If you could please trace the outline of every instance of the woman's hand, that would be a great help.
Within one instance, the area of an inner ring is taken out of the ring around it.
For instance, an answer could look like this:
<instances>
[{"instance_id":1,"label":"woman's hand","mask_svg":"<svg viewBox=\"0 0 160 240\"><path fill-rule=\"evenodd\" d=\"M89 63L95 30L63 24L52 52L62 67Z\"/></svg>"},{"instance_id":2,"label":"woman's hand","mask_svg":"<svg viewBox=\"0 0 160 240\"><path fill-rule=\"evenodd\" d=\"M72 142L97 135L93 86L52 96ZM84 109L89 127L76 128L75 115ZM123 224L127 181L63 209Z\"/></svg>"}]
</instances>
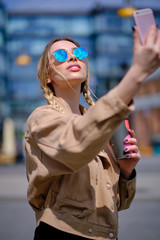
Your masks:
<instances>
[{"instance_id":1,"label":"woman's hand","mask_svg":"<svg viewBox=\"0 0 160 240\"><path fill-rule=\"evenodd\" d=\"M144 45L142 45L138 31L137 27L135 26L134 28L135 30L133 34L134 41L133 56L133 63L128 71L120 83L116 86L119 97L128 105L131 101L139 89L139 88L145 79L152 73L160 67L160 30L158 30L155 26L151 27L150 31L149 32Z\"/></svg>"},{"instance_id":2,"label":"woman's hand","mask_svg":"<svg viewBox=\"0 0 160 240\"><path fill-rule=\"evenodd\" d=\"M133 60L133 64L148 76L156 70L160 65L160 30L158 30L156 26L152 26L145 40L145 42L143 46L142 44L139 35L138 30L136 26L134 26L133 41L134 39Z\"/></svg>"},{"instance_id":3,"label":"woman's hand","mask_svg":"<svg viewBox=\"0 0 160 240\"><path fill-rule=\"evenodd\" d=\"M129 179L135 167L140 159L140 155L137 144L137 141L135 137L135 132L133 130L129 130L129 132L131 136L131 138L127 138L129 139L126 141L124 140L125 143L130 143L131 145L124 148L124 150L126 153L126 157L125 159L117 160L118 164L120 168L121 173L124 178ZM131 154L130 152L131 150Z\"/></svg>"}]
</instances>

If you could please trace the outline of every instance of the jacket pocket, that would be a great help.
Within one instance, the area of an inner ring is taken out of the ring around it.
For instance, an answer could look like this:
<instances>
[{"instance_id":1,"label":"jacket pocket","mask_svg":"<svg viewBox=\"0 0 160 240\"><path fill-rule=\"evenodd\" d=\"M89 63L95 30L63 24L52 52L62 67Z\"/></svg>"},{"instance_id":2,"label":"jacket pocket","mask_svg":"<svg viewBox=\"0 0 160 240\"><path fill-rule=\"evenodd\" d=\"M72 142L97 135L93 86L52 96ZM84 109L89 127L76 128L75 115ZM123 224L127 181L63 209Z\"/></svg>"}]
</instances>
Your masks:
<instances>
[{"instance_id":1,"label":"jacket pocket","mask_svg":"<svg viewBox=\"0 0 160 240\"><path fill-rule=\"evenodd\" d=\"M59 184L59 191L55 192L53 187L53 189L52 204L54 209L62 213L70 214L80 218L87 216L87 215L92 213L95 209L95 191L93 186L91 185L90 176L89 172L85 172L90 170L87 166L83 170L85 171L80 171L74 174L68 174L61 177Z\"/></svg>"}]
</instances>

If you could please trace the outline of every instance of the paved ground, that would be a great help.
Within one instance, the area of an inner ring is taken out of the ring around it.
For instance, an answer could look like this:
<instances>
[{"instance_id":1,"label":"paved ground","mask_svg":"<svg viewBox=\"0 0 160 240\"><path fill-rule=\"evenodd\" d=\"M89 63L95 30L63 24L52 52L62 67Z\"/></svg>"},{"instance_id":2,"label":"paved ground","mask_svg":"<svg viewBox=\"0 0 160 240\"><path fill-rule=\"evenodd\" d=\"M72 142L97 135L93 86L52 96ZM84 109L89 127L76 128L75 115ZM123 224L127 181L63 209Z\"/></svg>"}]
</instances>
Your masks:
<instances>
[{"instance_id":1,"label":"paved ground","mask_svg":"<svg viewBox=\"0 0 160 240\"><path fill-rule=\"evenodd\" d=\"M119 240L149 240L160 239L160 166L160 156L153 156L151 157L142 159L137 168L137 192L134 201L129 209L119 213L119 221L120 225L119 232ZM5 240L32 240L35 227L34 213L28 204L26 199L27 181L25 175L25 164L15 164L17 165L5 166L0 166L0 239Z\"/></svg>"}]
</instances>

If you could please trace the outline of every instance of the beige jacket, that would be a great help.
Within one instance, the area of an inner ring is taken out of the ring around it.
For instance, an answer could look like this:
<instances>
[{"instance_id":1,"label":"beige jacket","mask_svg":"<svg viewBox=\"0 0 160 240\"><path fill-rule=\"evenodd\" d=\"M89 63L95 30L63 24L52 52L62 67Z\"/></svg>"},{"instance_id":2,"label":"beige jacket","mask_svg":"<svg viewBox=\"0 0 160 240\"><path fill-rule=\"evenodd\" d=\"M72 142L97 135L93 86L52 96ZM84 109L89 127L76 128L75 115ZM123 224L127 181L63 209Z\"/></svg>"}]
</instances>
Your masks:
<instances>
[{"instance_id":1,"label":"beige jacket","mask_svg":"<svg viewBox=\"0 0 160 240\"><path fill-rule=\"evenodd\" d=\"M107 144L115 130L122 120L133 108L133 106L128 107L118 97L115 88L96 102L95 107L92 107L82 116L71 113L64 104L57 99L57 101L64 111L64 113L50 105L39 107L31 114L27 121L25 138L27 178L29 182L28 191L28 200L36 214L37 226L41 220L61 230L92 239L100 240L115 239L117 235L118 223L118 211L129 207L133 199L135 192L135 177L131 180L127 181L121 177L119 168L111 152L106 153L103 149L106 148Z\"/></svg>"}]
</instances>

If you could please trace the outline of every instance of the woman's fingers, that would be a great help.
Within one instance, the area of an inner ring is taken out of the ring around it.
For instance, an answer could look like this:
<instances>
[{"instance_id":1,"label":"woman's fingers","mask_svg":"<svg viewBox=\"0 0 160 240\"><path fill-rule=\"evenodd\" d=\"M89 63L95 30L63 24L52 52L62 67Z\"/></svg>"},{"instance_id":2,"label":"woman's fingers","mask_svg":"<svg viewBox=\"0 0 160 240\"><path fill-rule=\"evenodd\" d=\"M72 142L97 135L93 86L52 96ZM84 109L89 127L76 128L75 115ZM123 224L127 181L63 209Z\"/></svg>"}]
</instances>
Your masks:
<instances>
[{"instance_id":1,"label":"woman's fingers","mask_svg":"<svg viewBox=\"0 0 160 240\"><path fill-rule=\"evenodd\" d=\"M129 132L132 138L136 137L135 136L135 131L131 129L129 129Z\"/></svg>"},{"instance_id":2,"label":"woman's fingers","mask_svg":"<svg viewBox=\"0 0 160 240\"><path fill-rule=\"evenodd\" d=\"M135 145L137 145L137 139L133 137L127 139L126 140L125 138L124 143L128 143L129 145L129 143Z\"/></svg>"},{"instance_id":3,"label":"woman's fingers","mask_svg":"<svg viewBox=\"0 0 160 240\"><path fill-rule=\"evenodd\" d=\"M149 46L150 47L154 45L156 40L157 32L157 28L154 24L150 29L148 34L147 35L146 39L145 40L145 45Z\"/></svg>"},{"instance_id":4,"label":"woman's fingers","mask_svg":"<svg viewBox=\"0 0 160 240\"><path fill-rule=\"evenodd\" d=\"M129 133L131 137L132 138L125 138L124 141L126 143L131 143L137 145L137 141L135 137L135 131L131 129L129 129Z\"/></svg>"},{"instance_id":5,"label":"woman's fingers","mask_svg":"<svg viewBox=\"0 0 160 240\"><path fill-rule=\"evenodd\" d=\"M137 139L135 138L135 134L134 130L129 129L129 131L131 138L128 138L124 140L124 143L128 143L125 145L124 152L132 152L137 153L139 152L137 144Z\"/></svg>"},{"instance_id":6,"label":"woman's fingers","mask_svg":"<svg viewBox=\"0 0 160 240\"><path fill-rule=\"evenodd\" d=\"M124 148L124 152L127 152L125 153L129 152L133 152L138 153L139 151L139 150L137 146L138 145L131 145L129 146L128 146Z\"/></svg>"},{"instance_id":7,"label":"woman's fingers","mask_svg":"<svg viewBox=\"0 0 160 240\"><path fill-rule=\"evenodd\" d=\"M159 55L160 57L160 30L157 30L156 39L155 45L155 49Z\"/></svg>"},{"instance_id":8,"label":"woman's fingers","mask_svg":"<svg viewBox=\"0 0 160 240\"><path fill-rule=\"evenodd\" d=\"M134 47L135 49L139 47L141 45L141 41L138 30L136 26L133 26L133 31L134 29L133 35Z\"/></svg>"},{"instance_id":9,"label":"woman's fingers","mask_svg":"<svg viewBox=\"0 0 160 240\"><path fill-rule=\"evenodd\" d=\"M125 155L126 158L135 159L138 161L140 160L141 156L139 152L135 153L129 153Z\"/></svg>"}]
</instances>

